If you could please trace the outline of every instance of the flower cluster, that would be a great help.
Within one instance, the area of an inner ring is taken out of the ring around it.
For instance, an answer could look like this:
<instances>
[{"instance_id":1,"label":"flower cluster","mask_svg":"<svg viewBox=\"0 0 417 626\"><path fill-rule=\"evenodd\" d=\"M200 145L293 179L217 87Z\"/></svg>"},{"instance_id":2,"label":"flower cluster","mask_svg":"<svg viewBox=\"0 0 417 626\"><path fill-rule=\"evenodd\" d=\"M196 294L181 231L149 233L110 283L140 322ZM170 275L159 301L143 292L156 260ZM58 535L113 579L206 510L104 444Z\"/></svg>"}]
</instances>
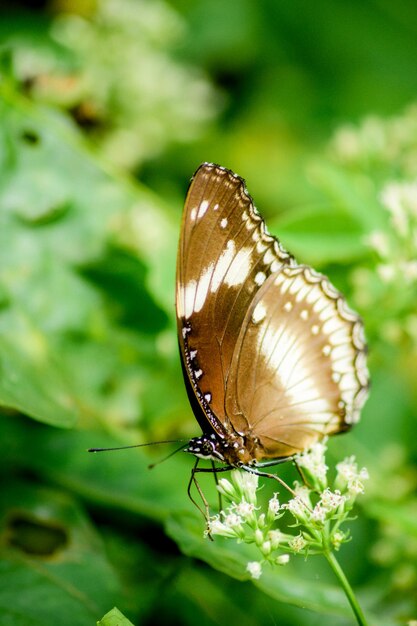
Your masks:
<instances>
[{"instance_id":1,"label":"flower cluster","mask_svg":"<svg viewBox=\"0 0 417 626\"><path fill-rule=\"evenodd\" d=\"M186 24L177 11L164 1L148 2L141 0L103 0L92 3L66 3L63 12L57 11L52 19L50 33L51 45L36 46L24 38L13 50L13 64L17 79L30 85L30 94L34 99L52 104L71 112L90 136L108 162L127 168L139 167L145 160L157 156L172 142L187 143L198 138L221 107L221 97L203 74L197 69L173 58L172 51L184 35Z\"/></svg>"},{"instance_id":2,"label":"flower cluster","mask_svg":"<svg viewBox=\"0 0 417 626\"><path fill-rule=\"evenodd\" d=\"M397 281L407 285L413 284L417 286L417 182L389 182L383 187L380 198L382 205L389 213L389 229L373 231L367 238L368 245L377 253L379 260L377 267L378 274L383 282L390 283Z\"/></svg>"},{"instance_id":3,"label":"flower cluster","mask_svg":"<svg viewBox=\"0 0 417 626\"><path fill-rule=\"evenodd\" d=\"M351 190L349 198L355 198L350 204L340 197L342 204L357 222L363 233L362 242L369 251L365 262L359 261L352 274L351 281L355 291L353 299L365 315L369 310L368 332L391 344L402 345L406 340L414 354L417 350L417 315L415 309L415 291L417 287L417 104L415 103L398 115L384 119L376 116L367 117L357 125L344 125L337 130L328 146L332 167L336 165L337 177L342 186ZM329 187L330 178L323 183Z\"/></svg>"},{"instance_id":4,"label":"flower cluster","mask_svg":"<svg viewBox=\"0 0 417 626\"><path fill-rule=\"evenodd\" d=\"M353 457L347 458L336 466L337 473L332 488L328 484L327 467L325 460L326 442L322 441L296 457L295 461L304 481L303 484L295 482L290 492L294 495L289 501L281 503L278 498L278 493L274 493L264 511L258 503L258 475L234 469L231 473L231 480L224 478L219 480L218 489L222 496L228 503L227 508L211 518L207 532L211 535L219 535L250 544L254 544L260 553L260 559L247 563L247 571L254 580L261 576L263 564L284 565L290 560L290 555L301 553L305 555L324 553L339 549L340 545L349 539L349 531L342 531L340 527L348 519L356 497L364 491L364 481L369 477L365 468L359 469ZM276 523L282 519L280 527Z\"/></svg>"},{"instance_id":5,"label":"flower cluster","mask_svg":"<svg viewBox=\"0 0 417 626\"><path fill-rule=\"evenodd\" d=\"M364 168L388 165L391 172L393 161L398 169L407 177L415 177L417 173L417 104L412 104L401 113L386 119L374 115L368 116L357 126L350 124L344 124L336 131L330 145L330 150L337 161L345 166L351 166Z\"/></svg>"}]
</instances>

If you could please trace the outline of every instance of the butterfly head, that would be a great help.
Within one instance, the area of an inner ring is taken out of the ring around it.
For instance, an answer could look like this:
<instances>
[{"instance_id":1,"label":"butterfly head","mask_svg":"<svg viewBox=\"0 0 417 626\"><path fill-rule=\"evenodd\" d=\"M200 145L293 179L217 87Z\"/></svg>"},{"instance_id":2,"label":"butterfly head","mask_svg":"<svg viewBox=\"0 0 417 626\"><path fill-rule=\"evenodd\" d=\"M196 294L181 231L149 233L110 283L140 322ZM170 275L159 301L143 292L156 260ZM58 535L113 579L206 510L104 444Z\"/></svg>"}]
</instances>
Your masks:
<instances>
[{"instance_id":1,"label":"butterfly head","mask_svg":"<svg viewBox=\"0 0 417 626\"><path fill-rule=\"evenodd\" d=\"M253 442L237 434L230 434L224 437L214 433L209 434L204 434L199 437L192 438L184 451L204 460L210 460L224 463L228 466L233 467L240 467L256 463L256 460L253 448Z\"/></svg>"},{"instance_id":2,"label":"butterfly head","mask_svg":"<svg viewBox=\"0 0 417 626\"><path fill-rule=\"evenodd\" d=\"M189 442L188 446L183 450L199 458L223 462L225 462L225 458L222 449L221 443L218 437L214 433L207 435L203 435L199 437L192 438Z\"/></svg>"}]
</instances>

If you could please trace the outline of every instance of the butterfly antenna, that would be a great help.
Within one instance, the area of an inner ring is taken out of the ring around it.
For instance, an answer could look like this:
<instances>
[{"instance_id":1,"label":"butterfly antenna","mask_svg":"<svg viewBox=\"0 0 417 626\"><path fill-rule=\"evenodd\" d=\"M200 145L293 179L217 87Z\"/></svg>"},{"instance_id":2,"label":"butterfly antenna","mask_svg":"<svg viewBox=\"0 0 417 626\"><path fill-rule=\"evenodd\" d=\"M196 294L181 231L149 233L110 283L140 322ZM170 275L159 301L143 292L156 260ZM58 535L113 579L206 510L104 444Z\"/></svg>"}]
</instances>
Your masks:
<instances>
[{"instance_id":1,"label":"butterfly antenna","mask_svg":"<svg viewBox=\"0 0 417 626\"><path fill-rule=\"evenodd\" d=\"M180 446L180 447L171 452L166 456L159 460L153 463L148 465L148 469L152 469L156 466L170 458L177 453L183 450L184 448L184 446Z\"/></svg>"},{"instance_id":2,"label":"butterfly antenna","mask_svg":"<svg viewBox=\"0 0 417 626\"><path fill-rule=\"evenodd\" d=\"M90 448L86 451L93 453L112 451L130 449L161 444L173 443L177 443L181 441L187 442L189 440L181 440L175 439L177 440L165 440L138 444L122 446L115 447L99 448ZM171 456L181 449L182 447L177 450L168 456ZM170 457L165 457L168 458Z\"/></svg>"}]
</instances>

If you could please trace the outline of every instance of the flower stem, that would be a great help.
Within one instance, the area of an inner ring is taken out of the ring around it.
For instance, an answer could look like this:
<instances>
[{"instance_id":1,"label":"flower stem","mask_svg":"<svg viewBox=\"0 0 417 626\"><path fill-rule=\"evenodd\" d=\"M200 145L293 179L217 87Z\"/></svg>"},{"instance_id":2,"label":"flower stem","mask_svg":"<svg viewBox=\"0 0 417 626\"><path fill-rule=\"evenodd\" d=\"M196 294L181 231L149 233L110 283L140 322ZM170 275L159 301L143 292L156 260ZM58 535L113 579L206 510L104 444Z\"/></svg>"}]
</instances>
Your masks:
<instances>
[{"instance_id":1,"label":"flower stem","mask_svg":"<svg viewBox=\"0 0 417 626\"><path fill-rule=\"evenodd\" d=\"M326 558L342 586L357 620L358 626L366 626L368 624L351 586L333 552L329 550L324 552Z\"/></svg>"}]
</instances>

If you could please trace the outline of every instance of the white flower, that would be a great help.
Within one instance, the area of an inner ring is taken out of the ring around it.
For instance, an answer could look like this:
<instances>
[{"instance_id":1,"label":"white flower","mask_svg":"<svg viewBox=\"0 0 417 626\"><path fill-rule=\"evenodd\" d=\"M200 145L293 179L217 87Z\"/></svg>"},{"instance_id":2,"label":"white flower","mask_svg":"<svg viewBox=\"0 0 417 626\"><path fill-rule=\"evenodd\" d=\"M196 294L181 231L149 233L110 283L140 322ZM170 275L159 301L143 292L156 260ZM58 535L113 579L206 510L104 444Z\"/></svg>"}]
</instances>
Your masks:
<instances>
[{"instance_id":1,"label":"white flower","mask_svg":"<svg viewBox=\"0 0 417 626\"><path fill-rule=\"evenodd\" d=\"M346 536L341 530L334 532L331 539L334 546L337 551L340 547L341 543L345 540Z\"/></svg>"},{"instance_id":2,"label":"white flower","mask_svg":"<svg viewBox=\"0 0 417 626\"><path fill-rule=\"evenodd\" d=\"M263 543L260 547L261 551L264 556L269 556L272 550L272 546L270 541L267 540L263 542Z\"/></svg>"},{"instance_id":3,"label":"white flower","mask_svg":"<svg viewBox=\"0 0 417 626\"><path fill-rule=\"evenodd\" d=\"M209 520L206 535L218 535L227 537L232 538L236 538L236 532L232 528L232 527L227 525L220 521L219 516L217 515Z\"/></svg>"},{"instance_id":4,"label":"white flower","mask_svg":"<svg viewBox=\"0 0 417 626\"><path fill-rule=\"evenodd\" d=\"M362 468L359 470L354 456L351 456L336 465L337 473L335 484L342 492L347 490L350 496L360 494L358 493L363 493L364 489L363 481L367 480L370 477L366 468Z\"/></svg>"},{"instance_id":5,"label":"white flower","mask_svg":"<svg viewBox=\"0 0 417 626\"><path fill-rule=\"evenodd\" d=\"M326 477L328 468L325 462L325 453L327 448L326 444L327 438L322 441L315 443L310 449L298 455L296 455L295 460L298 466L302 468L308 475L308 477L314 484L323 488L327 483Z\"/></svg>"},{"instance_id":6,"label":"white flower","mask_svg":"<svg viewBox=\"0 0 417 626\"><path fill-rule=\"evenodd\" d=\"M231 512L224 517L224 525L228 527L234 529L240 528L242 523L242 518L238 515L234 513Z\"/></svg>"},{"instance_id":7,"label":"white flower","mask_svg":"<svg viewBox=\"0 0 417 626\"><path fill-rule=\"evenodd\" d=\"M321 499L320 501L321 505L325 510L329 512L336 511L346 500L345 496L341 495L340 490L335 490L333 493L330 489L326 489L321 495Z\"/></svg>"},{"instance_id":8,"label":"white flower","mask_svg":"<svg viewBox=\"0 0 417 626\"><path fill-rule=\"evenodd\" d=\"M311 513L311 520L317 523L321 524L325 522L327 512L325 508L322 506L320 502L315 505L315 506L312 512Z\"/></svg>"},{"instance_id":9,"label":"white flower","mask_svg":"<svg viewBox=\"0 0 417 626\"><path fill-rule=\"evenodd\" d=\"M285 565L289 562L290 558L289 554L283 554L281 555L275 559L275 563L278 565Z\"/></svg>"},{"instance_id":10,"label":"white flower","mask_svg":"<svg viewBox=\"0 0 417 626\"><path fill-rule=\"evenodd\" d=\"M346 487L349 481L356 477L357 473L357 465L355 461L355 457L351 456L346 458L340 462L336 466L337 474L335 484L339 485L339 483Z\"/></svg>"},{"instance_id":11,"label":"white flower","mask_svg":"<svg viewBox=\"0 0 417 626\"><path fill-rule=\"evenodd\" d=\"M397 271L394 265L386 263L377 265L376 269L379 276L384 283L389 283L395 280L396 275Z\"/></svg>"},{"instance_id":12,"label":"white flower","mask_svg":"<svg viewBox=\"0 0 417 626\"><path fill-rule=\"evenodd\" d=\"M390 247L388 238L387 234L381 231L373 231L365 238L365 242L373 249L383 258L390 256Z\"/></svg>"},{"instance_id":13,"label":"white flower","mask_svg":"<svg viewBox=\"0 0 417 626\"><path fill-rule=\"evenodd\" d=\"M394 228L401 237L407 237L409 228L410 220L417 216L417 183L401 182L389 182L382 191L381 198L382 202L391 214L391 221Z\"/></svg>"},{"instance_id":14,"label":"white flower","mask_svg":"<svg viewBox=\"0 0 417 626\"><path fill-rule=\"evenodd\" d=\"M264 535L260 529L259 528L255 530L254 537L255 542L258 547L261 546L264 541Z\"/></svg>"},{"instance_id":15,"label":"white flower","mask_svg":"<svg viewBox=\"0 0 417 626\"><path fill-rule=\"evenodd\" d=\"M242 501L235 505L235 510L238 515L242 517L245 521L252 518L255 510L255 506L253 503L249 503L244 500L242 500Z\"/></svg>"},{"instance_id":16,"label":"white flower","mask_svg":"<svg viewBox=\"0 0 417 626\"><path fill-rule=\"evenodd\" d=\"M405 279L410 282L417 279L417 262L416 260L413 260L402 263L400 268L402 272Z\"/></svg>"},{"instance_id":17,"label":"white flower","mask_svg":"<svg viewBox=\"0 0 417 626\"><path fill-rule=\"evenodd\" d=\"M268 532L268 537L270 542L273 549L276 549L279 545L282 542L286 540L286 535L279 530L272 530Z\"/></svg>"},{"instance_id":18,"label":"white flower","mask_svg":"<svg viewBox=\"0 0 417 626\"><path fill-rule=\"evenodd\" d=\"M299 552L303 550L307 544L307 542L301 533L300 534L294 537L289 541L289 545L295 552Z\"/></svg>"},{"instance_id":19,"label":"white flower","mask_svg":"<svg viewBox=\"0 0 417 626\"><path fill-rule=\"evenodd\" d=\"M295 482L294 484L294 488L293 490L297 497L304 502L307 507L309 507L311 503L310 498L311 491L306 485Z\"/></svg>"},{"instance_id":20,"label":"white flower","mask_svg":"<svg viewBox=\"0 0 417 626\"><path fill-rule=\"evenodd\" d=\"M275 493L274 494L273 498L270 499L268 505L268 516L273 519L277 519L280 509L280 504L277 495L279 494Z\"/></svg>"},{"instance_id":21,"label":"white flower","mask_svg":"<svg viewBox=\"0 0 417 626\"><path fill-rule=\"evenodd\" d=\"M232 479L236 486L236 487L244 498L247 501L254 504L256 503L256 493L258 486L258 482L259 478L258 475L252 473L247 471L234 470L232 473Z\"/></svg>"},{"instance_id":22,"label":"white flower","mask_svg":"<svg viewBox=\"0 0 417 626\"><path fill-rule=\"evenodd\" d=\"M256 580L259 579L262 573L262 566L260 562L256 561L251 561L253 562L248 562L247 565L246 569L249 573L252 578Z\"/></svg>"},{"instance_id":23,"label":"white flower","mask_svg":"<svg viewBox=\"0 0 417 626\"><path fill-rule=\"evenodd\" d=\"M298 521L305 522L308 517L308 509L303 499L297 496L292 499L285 505L283 507L287 508L290 512L296 519Z\"/></svg>"},{"instance_id":24,"label":"white flower","mask_svg":"<svg viewBox=\"0 0 417 626\"><path fill-rule=\"evenodd\" d=\"M235 488L230 481L226 478L220 478L218 482L217 487L218 491L223 495L232 499L237 497L236 496L236 492Z\"/></svg>"},{"instance_id":25,"label":"white flower","mask_svg":"<svg viewBox=\"0 0 417 626\"><path fill-rule=\"evenodd\" d=\"M363 482L356 477L354 478L348 482L347 488L349 496L351 496L355 497L360 494L364 494L364 486Z\"/></svg>"}]
</instances>

